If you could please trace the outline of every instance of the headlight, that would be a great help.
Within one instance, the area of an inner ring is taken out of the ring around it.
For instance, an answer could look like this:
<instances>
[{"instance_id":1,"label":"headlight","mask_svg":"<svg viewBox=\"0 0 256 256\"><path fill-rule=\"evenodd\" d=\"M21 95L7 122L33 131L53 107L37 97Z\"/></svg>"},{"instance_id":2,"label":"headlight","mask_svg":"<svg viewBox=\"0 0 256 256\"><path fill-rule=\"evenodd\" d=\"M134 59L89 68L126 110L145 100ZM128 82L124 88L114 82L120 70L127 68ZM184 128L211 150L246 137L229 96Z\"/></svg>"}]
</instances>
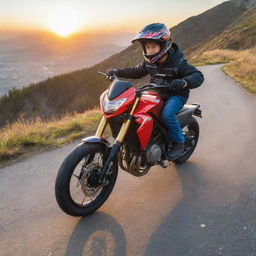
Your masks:
<instances>
[{"instance_id":1,"label":"headlight","mask_svg":"<svg viewBox=\"0 0 256 256\"><path fill-rule=\"evenodd\" d=\"M107 96L107 93L104 98L103 104L103 108L104 112L109 114L113 113L120 108L123 103L128 99L126 98L124 98L116 100L110 101Z\"/></svg>"}]
</instances>

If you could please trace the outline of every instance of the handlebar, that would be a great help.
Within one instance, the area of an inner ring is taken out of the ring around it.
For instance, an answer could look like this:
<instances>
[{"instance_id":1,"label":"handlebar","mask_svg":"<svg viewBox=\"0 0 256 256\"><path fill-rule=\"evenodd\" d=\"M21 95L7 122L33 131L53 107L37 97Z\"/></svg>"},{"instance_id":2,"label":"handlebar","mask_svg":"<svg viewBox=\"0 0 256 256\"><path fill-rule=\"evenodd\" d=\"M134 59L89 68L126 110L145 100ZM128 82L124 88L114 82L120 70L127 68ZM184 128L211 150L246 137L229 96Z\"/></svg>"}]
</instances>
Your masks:
<instances>
[{"instance_id":1,"label":"handlebar","mask_svg":"<svg viewBox=\"0 0 256 256\"><path fill-rule=\"evenodd\" d=\"M154 89L161 89L166 87L168 86L152 83L148 83L150 84L147 84L141 87L135 89L139 93L143 91ZM110 80L111 81L116 80L114 79L118 79L117 75L115 74L112 76L107 76L107 74L103 72L97 71L97 73L103 76L105 76L105 78ZM154 76L157 77L162 77L160 78L168 77L168 75L162 74L158 74Z\"/></svg>"},{"instance_id":2,"label":"handlebar","mask_svg":"<svg viewBox=\"0 0 256 256\"><path fill-rule=\"evenodd\" d=\"M158 85L151 83L149 84L147 84L143 86L136 89L138 92L147 91L145 90L156 89L154 88Z\"/></svg>"},{"instance_id":3,"label":"handlebar","mask_svg":"<svg viewBox=\"0 0 256 256\"><path fill-rule=\"evenodd\" d=\"M105 78L110 80L111 81L112 81L118 78L116 74L115 74L112 76L107 76L107 74L103 72L97 71L98 74L105 76Z\"/></svg>"},{"instance_id":4,"label":"handlebar","mask_svg":"<svg viewBox=\"0 0 256 256\"><path fill-rule=\"evenodd\" d=\"M162 85L151 83L149 84L147 84L139 88L137 88L137 92L140 92L153 89L157 89L170 88L167 86Z\"/></svg>"}]
</instances>

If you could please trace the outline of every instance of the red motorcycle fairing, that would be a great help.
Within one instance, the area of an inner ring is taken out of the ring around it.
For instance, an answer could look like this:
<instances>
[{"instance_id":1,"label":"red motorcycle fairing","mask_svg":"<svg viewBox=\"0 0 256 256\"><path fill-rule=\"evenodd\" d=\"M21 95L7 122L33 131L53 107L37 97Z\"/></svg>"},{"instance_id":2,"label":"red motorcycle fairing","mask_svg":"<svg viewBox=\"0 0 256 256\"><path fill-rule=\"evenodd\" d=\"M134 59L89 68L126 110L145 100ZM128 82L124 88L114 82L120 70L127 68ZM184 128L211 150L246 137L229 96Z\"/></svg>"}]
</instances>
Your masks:
<instances>
[{"instance_id":1,"label":"red motorcycle fairing","mask_svg":"<svg viewBox=\"0 0 256 256\"><path fill-rule=\"evenodd\" d=\"M160 96L155 93L151 92L143 92L139 103L134 113L135 121L140 125L136 132L140 142L140 150L144 150L147 146L151 137L152 132L153 128L153 119L149 113L153 113L155 116L159 118L161 111L163 107L163 101Z\"/></svg>"},{"instance_id":2,"label":"red motorcycle fairing","mask_svg":"<svg viewBox=\"0 0 256 256\"><path fill-rule=\"evenodd\" d=\"M164 104L162 98L157 94L153 92L143 92L138 106L135 112L150 112L154 114L155 116L159 117Z\"/></svg>"},{"instance_id":3,"label":"red motorcycle fairing","mask_svg":"<svg viewBox=\"0 0 256 256\"><path fill-rule=\"evenodd\" d=\"M109 118L117 116L129 110L134 101L135 97L135 89L136 88L132 87L127 90L114 99L115 100L121 99L123 98L127 98L127 99L124 103L116 112L109 114L104 112L103 104L104 98L107 93L108 90L107 90L101 94L100 99L100 105L101 111L105 118Z\"/></svg>"},{"instance_id":4,"label":"red motorcycle fairing","mask_svg":"<svg viewBox=\"0 0 256 256\"><path fill-rule=\"evenodd\" d=\"M134 113L135 121L139 126L136 131L137 137L139 141L140 150L144 150L147 146L151 137L152 132L153 128L153 119L149 113L153 113L158 119L161 111L163 107L163 101L159 95L155 93L151 92L143 92L140 99L139 103ZM117 99L127 98L123 105L115 112L110 114L105 113L103 106L104 97L106 97L107 91L103 92L100 98L100 102L101 110L105 118L109 119L120 115L128 111L134 102L136 89L132 87L127 90L114 99L112 100L119 100Z\"/></svg>"},{"instance_id":5,"label":"red motorcycle fairing","mask_svg":"<svg viewBox=\"0 0 256 256\"><path fill-rule=\"evenodd\" d=\"M135 121L140 125L136 132L139 139L140 145L140 149L143 150L147 147L149 141L152 133L153 125L153 119L150 115L145 113L146 114L143 114L138 113L134 114L135 117Z\"/></svg>"}]
</instances>

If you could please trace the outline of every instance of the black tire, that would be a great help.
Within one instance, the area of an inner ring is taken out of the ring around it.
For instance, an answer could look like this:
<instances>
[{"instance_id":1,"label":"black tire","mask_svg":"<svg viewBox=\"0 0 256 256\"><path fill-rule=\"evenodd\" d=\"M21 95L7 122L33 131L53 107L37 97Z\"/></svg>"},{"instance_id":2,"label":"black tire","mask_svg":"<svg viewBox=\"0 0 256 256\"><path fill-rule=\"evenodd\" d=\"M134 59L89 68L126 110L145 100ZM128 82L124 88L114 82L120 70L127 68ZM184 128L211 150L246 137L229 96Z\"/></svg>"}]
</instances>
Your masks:
<instances>
[{"instance_id":1,"label":"black tire","mask_svg":"<svg viewBox=\"0 0 256 256\"><path fill-rule=\"evenodd\" d=\"M111 168L112 168L111 177L109 177L109 181L108 185L101 187L101 191L94 200L86 205L83 205L84 199L81 204L76 203L71 195L70 191L70 187L71 179L74 175L78 179L77 183L78 185L80 181L77 176L72 173L75 172L77 166L88 156L98 153L104 155L105 149L103 145L99 144L93 144L81 143L66 157L61 166L59 170L56 178L55 187L55 194L57 202L61 209L66 213L72 216L84 216L88 215L92 213L102 206L109 196L112 191L116 181L118 172L118 166L116 160L114 163ZM82 197L83 195L82 185L80 185L81 187Z\"/></svg>"},{"instance_id":2,"label":"black tire","mask_svg":"<svg viewBox=\"0 0 256 256\"><path fill-rule=\"evenodd\" d=\"M193 146L188 146L185 141L185 148L183 154L175 160L174 161L174 162L179 164L184 162L189 159L190 155L191 156L195 149L198 141L199 135L199 125L197 121L194 117L192 117L190 122L189 123L186 127L187 127L188 131L189 132L185 133L185 140L189 138L186 138L186 136L191 136L191 133L194 137Z\"/></svg>"}]
</instances>

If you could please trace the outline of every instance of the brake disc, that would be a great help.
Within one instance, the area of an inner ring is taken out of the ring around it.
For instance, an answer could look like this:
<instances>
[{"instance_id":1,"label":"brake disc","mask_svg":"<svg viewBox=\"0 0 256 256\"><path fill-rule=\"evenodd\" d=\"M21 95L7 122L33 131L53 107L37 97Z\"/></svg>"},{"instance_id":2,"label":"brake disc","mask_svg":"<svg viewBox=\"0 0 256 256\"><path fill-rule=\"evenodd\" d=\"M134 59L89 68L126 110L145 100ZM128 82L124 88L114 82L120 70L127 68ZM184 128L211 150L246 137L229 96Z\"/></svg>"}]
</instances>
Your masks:
<instances>
[{"instance_id":1,"label":"brake disc","mask_svg":"<svg viewBox=\"0 0 256 256\"><path fill-rule=\"evenodd\" d=\"M102 185L94 186L91 183L90 185L90 180L94 179L92 178L94 177L96 178L99 174L99 172L102 167L97 163L90 163L83 169L83 173L81 178L80 181L82 190L85 195L90 197L95 195L102 187ZM93 176L91 175L95 175L96 176Z\"/></svg>"}]
</instances>

